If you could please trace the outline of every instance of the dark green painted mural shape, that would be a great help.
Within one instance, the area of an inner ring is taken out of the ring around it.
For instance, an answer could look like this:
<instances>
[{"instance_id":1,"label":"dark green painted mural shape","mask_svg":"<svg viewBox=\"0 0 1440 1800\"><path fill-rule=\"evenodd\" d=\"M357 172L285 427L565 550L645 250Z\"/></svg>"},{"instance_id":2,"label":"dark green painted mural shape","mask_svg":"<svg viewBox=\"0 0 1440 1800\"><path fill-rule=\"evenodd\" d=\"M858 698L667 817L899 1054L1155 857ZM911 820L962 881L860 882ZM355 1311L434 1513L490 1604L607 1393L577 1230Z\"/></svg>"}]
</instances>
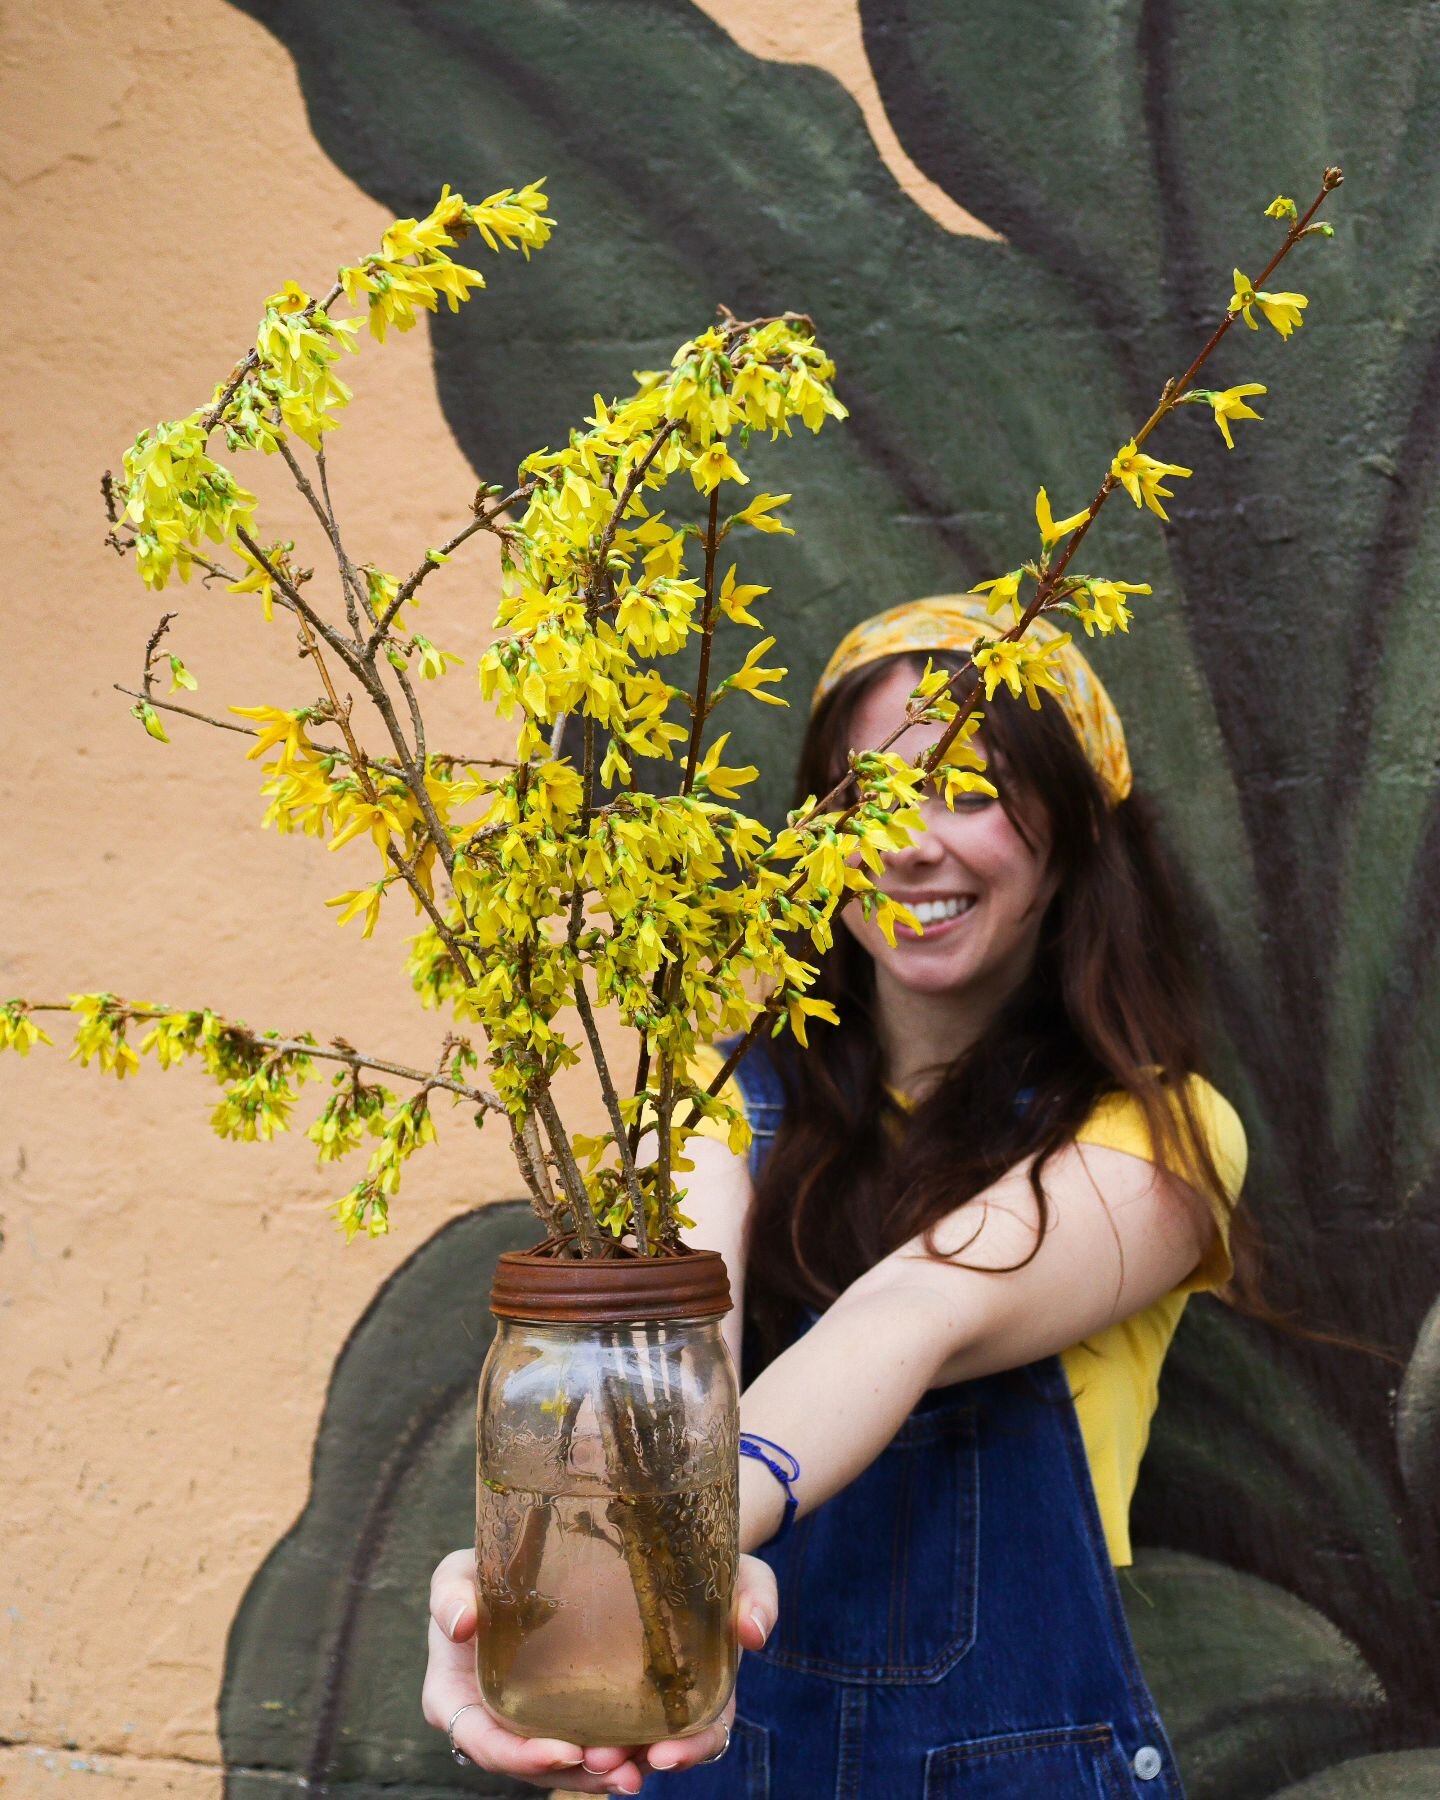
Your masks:
<instances>
[{"instance_id":1,"label":"dark green painted mural shape","mask_svg":"<svg viewBox=\"0 0 1440 1800\"><path fill-rule=\"evenodd\" d=\"M1439 1098L1432 1075L1440 1048L1440 680L1433 646L1440 621L1440 164L1440 12L1425 0L1278 0L1264 8L1228 0L861 0L866 48L890 119L912 159L1005 240L955 238L908 201L878 158L853 100L822 73L754 60L687 0L355 0L343 9L243 0L294 54L317 139L340 167L397 214L423 209L446 178L473 193L545 172L562 232L528 268L495 267L491 291L432 335L445 414L482 477L503 480L517 461L702 326L720 299L744 313L798 305L817 316L853 417L842 431L764 449L759 481L795 493L798 536L747 549L802 695L841 630L878 605L996 573L1029 547L1035 487L1074 508L1228 296L1231 264L1256 271L1275 238L1260 209L1279 190L1307 200L1327 160L1346 166L1335 241L1286 265L1313 305L1298 340L1232 335L1213 379L1264 381L1271 390L1232 456L1199 410L1167 433L1161 451L1196 470L1171 507L1176 530L1108 508L1094 564L1156 588L1130 640L1096 650L1184 871L1223 1026L1219 1073L1251 1132L1251 1197L1271 1247L1271 1297L1303 1320L1387 1344L1409 1373L1382 1361L1288 1340L1197 1302L1173 1351L1135 1518L1160 1604L1134 1600L1138 1636L1198 1795L1410 1794L1440 1725L1432 1673L1440 1647ZM225 1697L229 1761L246 1766L274 1668L307 1693L316 1658L338 1656L322 1575L344 1584L362 1516L391 1521L368 1543L386 1570L400 1517L368 1446L373 1396L341 1406L338 1375L331 1434L364 1438L347 1493L314 1496L316 1599L286 1628L248 1603L234 1633ZM392 1715L345 1677L370 1763L273 1739L276 1763L322 1782L450 1781L408 1699ZM760 801L772 819L783 807L798 718L757 708L734 719L738 749L773 769ZM426 1263L432 1311L478 1304L483 1275L448 1255ZM463 1374L458 1346L429 1337L400 1360L436 1394ZM458 1497L438 1480L405 1488L430 1554ZM343 1640L388 1694L394 1645L378 1617ZM414 1395L396 1411L386 1454L438 1430Z\"/></svg>"}]
</instances>

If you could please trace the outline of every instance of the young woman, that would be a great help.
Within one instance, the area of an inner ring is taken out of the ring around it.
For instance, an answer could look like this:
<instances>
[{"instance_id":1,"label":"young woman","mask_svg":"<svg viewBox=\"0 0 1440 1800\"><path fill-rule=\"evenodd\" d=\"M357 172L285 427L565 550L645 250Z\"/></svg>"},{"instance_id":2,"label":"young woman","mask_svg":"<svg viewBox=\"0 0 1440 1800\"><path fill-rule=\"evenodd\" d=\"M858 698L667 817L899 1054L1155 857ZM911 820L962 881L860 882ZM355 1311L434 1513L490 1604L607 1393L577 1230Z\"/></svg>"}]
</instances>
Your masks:
<instances>
[{"instance_id":1,"label":"young woman","mask_svg":"<svg viewBox=\"0 0 1440 1800\"><path fill-rule=\"evenodd\" d=\"M922 933L899 927L893 947L855 905L846 910L815 992L836 1002L842 1024L815 1029L810 1050L762 1038L741 1063L730 1093L755 1130L749 1158L734 1158L717 1135L692 1144L691 1241L725 1252L738 1305L726 1325L744 1384L741 1424L794 1455L799 1523L779 1536L787 1495L763 1461L741 1458L741 1539L737 1632L744 1648L734 1716L691 1739L641 1748L578 1747L514 1737L477 1704L471 1661L477 1609L469 1551L445 1558L434 1575L425 1716L483 1765L577 1788L699 1800L766 1795L988 1800L1033 1795L1180 1796L1182 1784L1129 1640L1113 1569L1129 1562L1128 1511L1168 1345L1189 1294L1230 1279L1229 1224L1244 1172L1244 1135L1229 1105L1202 1078L1198 1009L1173 893L1110 699L1074 645L1061 652L1067 693L1035 711L1000 692L988 708L981 742L999 798L926 799L926 832L886 862L883 889L920 916ZM966 594L891 608L846 635L818 683L799 773L799 795L824 793L844 774L847 749L879 746L899 722L927 655L954 668L992 624L983 601ZM940 727L911 727L894 748L917 760ZM708 1081L725 1050L718 1046L698 1071Z\"/></svg>"}]
</instances>

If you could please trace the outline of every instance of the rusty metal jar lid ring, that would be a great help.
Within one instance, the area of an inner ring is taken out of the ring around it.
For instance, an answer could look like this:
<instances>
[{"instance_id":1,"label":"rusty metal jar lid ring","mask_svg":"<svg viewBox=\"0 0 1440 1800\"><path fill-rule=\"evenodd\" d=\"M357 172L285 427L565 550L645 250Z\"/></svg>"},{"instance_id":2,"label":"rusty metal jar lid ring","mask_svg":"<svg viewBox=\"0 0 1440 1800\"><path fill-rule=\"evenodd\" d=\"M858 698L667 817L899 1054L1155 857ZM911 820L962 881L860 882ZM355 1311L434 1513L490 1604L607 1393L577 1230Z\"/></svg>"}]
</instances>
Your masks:
<instances>
[{"instance_id":1,"label":"rusty metal jar lid ring","mask_svg":"<svg viewBox=\"0 0 1440 1800\"><path fill-rule=\"evenodd\" d=\"M497 1261L491 1292L491 1311L499 1318L582 1325L723 1317L733 1305L724 1258L716 1251L693 1250L677 1255L647 1256L632 1254L603 1259L559 1258L537 1249L503 1253Z\"/></svg>"}]
</instances>

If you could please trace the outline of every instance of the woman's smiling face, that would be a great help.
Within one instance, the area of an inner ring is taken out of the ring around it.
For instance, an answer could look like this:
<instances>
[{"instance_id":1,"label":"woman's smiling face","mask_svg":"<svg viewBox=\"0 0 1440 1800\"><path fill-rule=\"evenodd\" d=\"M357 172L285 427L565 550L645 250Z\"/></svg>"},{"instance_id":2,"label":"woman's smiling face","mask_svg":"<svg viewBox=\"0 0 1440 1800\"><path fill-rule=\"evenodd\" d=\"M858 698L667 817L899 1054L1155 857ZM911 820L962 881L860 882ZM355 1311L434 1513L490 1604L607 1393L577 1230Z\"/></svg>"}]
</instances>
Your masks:
<instances>
[{"instance_id":1,"label":"woman's smiling face","mask_svg":"<svg viewBox=\"0 0 1440 1800\"><path fill-rule=\"evenodd\" d=\"M1023 979L1035 960L1042 920L1058 884L1051 868L1049 824L1039 806L1020 804L1024 836L999 802L980 795L957 797L953 813L932 793L920 808L927 827L908 849L886 855L881 889L922 917L923 936L898 923L894 948L854 902L841 915L846 928L873 959L881 996L890 983L916 994L965 998L986 1011L997 1008ZM921 670L907 663L895 665L866 689L856 704L849 733L853 749L877 748L900 721ZM914 762L939 739L943 727L931 724L909 727L890 749Z\"/></svg>"}]
</instances>

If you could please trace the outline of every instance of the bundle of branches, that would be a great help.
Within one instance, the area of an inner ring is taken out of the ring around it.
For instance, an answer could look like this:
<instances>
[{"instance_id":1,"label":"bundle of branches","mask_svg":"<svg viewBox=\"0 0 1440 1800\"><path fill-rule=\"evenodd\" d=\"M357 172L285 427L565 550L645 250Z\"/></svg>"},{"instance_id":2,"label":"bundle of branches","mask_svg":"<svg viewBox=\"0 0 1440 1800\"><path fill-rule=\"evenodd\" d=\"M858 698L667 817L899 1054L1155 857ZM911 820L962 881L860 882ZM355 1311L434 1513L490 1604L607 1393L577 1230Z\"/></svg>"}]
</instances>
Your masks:
<instances>
[{"instance_id":1,"label":"bundle of branches","mask_svg":"<svg viewBox=\"0 0 1440 1800\"><path fill-rule=\"evenodd\" d=\"M300 1087L334 1063L333 1091L308 1132L327 1161L374 1143L366 1172L334 1206L346 1236L384 1233L405 1160L434 1136L432 1095L505 1118L520 1171L557 1255L595 1257L678 1251L686 1142L702 1116L723 1120L739 1153L749 1127L718 1095L739 1058L762 1029L806 1039L807 1019L834 1015L809 993L840 908L855 900L886 930L919 923L878 886L884 855L912 841L925 795L991 791L973 738L999 685L1037 705L1056 684L1054 635L1030 632L1039 617L1064 612L1090 634L1127 630L1130 600L1151 587L1077 571L1077 555L1101 510L1118 490L1164 519L1165 482L1191 472L1147 453L1146 442L1183 405L1209 405L1227 444L1263 385L1201 388L1196 379L1229 331L1260 316L1286 338L1302 323L1305 296L1263 285L1302 238L1331 231L1314 216L1342 176L1332 168L1305 213L1283 196L1265 210L1286 229L1255 283L1239 272L1208 341L1114 458L1085 510L1058 520L1040 489L1037 554L987 584L997 628L959 671L927 669L895 734L773 834L734 803L758 770L723 763L729 733L710 729L748 701L784 705L760 608L768 589L743 582L735 556L747 533L783 533L786 495L752 491L744 465L752 439L845 418L811 320L795 313L742 321L727 311L622 399L602 401L563 447L528 456L513 486L482 486L464 524L402 577L353 556L331 501L324 446L351 394L336 369L366 320L377 341L446 300L453 312L484 280L447 253L467 235L530 256L552 231L541 185L503 191L474 206L447 188L427 218L400 220L319 299L290 282L268 300L255 343L202 409L142 432L104 488L113 543L153 591L201 574L295 619L299 652L324 689L310 705L230 708L250 724L208 716L173 696L197 684L181 658L159 648L177 614L166 613L150 636L133 712L154 739L174 716L253 736L271 825L340 846L368 837L377 861L371 879L328 902L369 934L397 884L424 919L408 965L422 1002L450 1010L453 1024L428 1070L311 1035L258 1031L215 1012L133 1002L106 992L0 1006L0 1049L50 1041L36 1015L66 1009L78 1016L73 1055L123 1078L148 1053L164 1066L197 1058L224 1091L213 1124L222 1137L267 1138L287 1127ZM498 547L503 589L495 640L478 665L481 695L517 724L513 758L496 762L431 747L418 688L461 662L419 627L422 586L482 534ZM334 574L322 585L288 541L266 540L253 496L209 452L218 433L229 451L279 456L309 510ZM570 1133L555 1106L554 1076L589 1053L610 1128L594 1137ZM638 1035L633 1079L616 1078L596 1022L605 1006ZM730 1032L740 1039L723 1070L703 1089L689 1075L696 1043ZM715 630L722 618L757 635L740 666L720 671ZM910 724L942 722L935 746L915 765L889 749ZM693 692L664 678L665 661L699 647ZM680 771L673 793L638 775L659 760ZM410 1084L406 1098L367 1074ZM155 687L168 660L169 696Z\"/></svg>"}]
</instances>

